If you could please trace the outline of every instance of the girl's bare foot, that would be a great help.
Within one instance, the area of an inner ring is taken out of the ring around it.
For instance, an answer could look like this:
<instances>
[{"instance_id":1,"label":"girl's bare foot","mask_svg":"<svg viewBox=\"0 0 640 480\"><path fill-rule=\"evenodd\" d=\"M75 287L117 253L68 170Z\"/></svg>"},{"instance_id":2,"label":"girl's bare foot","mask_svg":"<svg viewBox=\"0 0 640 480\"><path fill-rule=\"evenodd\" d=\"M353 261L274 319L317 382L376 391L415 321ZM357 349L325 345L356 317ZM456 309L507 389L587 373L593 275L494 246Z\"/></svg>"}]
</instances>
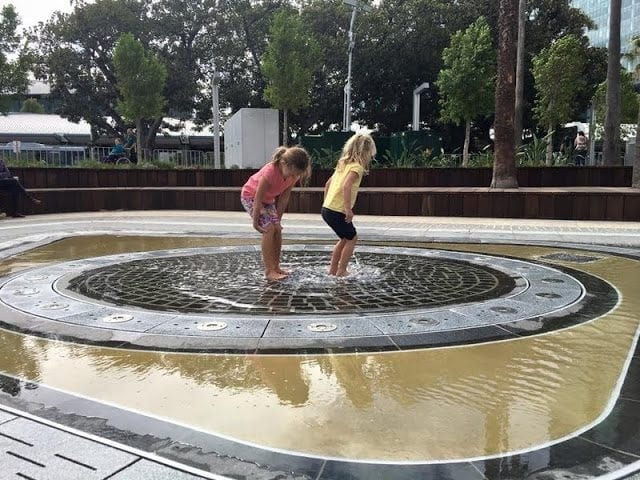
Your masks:
<instances>
[{"instance_id":1,"label":"girl's bare foot","mask_svg":"<svg viewBox=\"0 0 640 480\"><path fill-rule=\"evenodd\" d=\"M288 276L277 271L271 271L265 273L265 276L267 280L282 280L286 278Z\"/></svg>"},{"instance_id":2,"label":"girl's bare foot","mask_svg":"<svg viewBox=\"0 0 640 480\"><path fill-rule=\"evenodd\" d=\"M276 270L279 273L287 276L291 274L291 272L286 270L284 270L278 267Z\"/></svg>"},{"instance_id":3,"label":"girl's bare foot","mask_svg":"<svg viewBox=\"0 0 640 480\"><path fill-rule=\"evenodd\" d=\"M343 271L338 271L336 274L337 277L345 277L351 275L351 272L345 270Z\"/></svg>"}]
</instances>

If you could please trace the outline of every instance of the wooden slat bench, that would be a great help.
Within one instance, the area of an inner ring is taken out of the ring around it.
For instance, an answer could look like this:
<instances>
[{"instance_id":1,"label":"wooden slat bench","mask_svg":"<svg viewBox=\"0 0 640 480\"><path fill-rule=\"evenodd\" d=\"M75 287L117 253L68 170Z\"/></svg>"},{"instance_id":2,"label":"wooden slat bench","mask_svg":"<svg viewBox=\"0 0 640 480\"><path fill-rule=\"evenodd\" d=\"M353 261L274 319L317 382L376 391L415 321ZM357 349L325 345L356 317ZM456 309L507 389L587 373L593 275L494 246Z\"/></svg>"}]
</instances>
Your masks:
<instances>
[{"instance_id":1,"label":"wooden slat bench","mask_svg":"<svg viewBox=\"0 0 640 480\"><path fill-rule=\"evenodd\" d=\"M382 215L483 217L631 221L640 221L640 190L621 187L571 187L500 189L492 190L485 187L446 187L406 188L402 187L372 188L360 188L355 210L357 214ZM36 207L27 204L23 205L25 213L52 213L109 210L132 210L165 209L240 211L240 187L116 187L112 188L42 188L29 190L44 203ZM299 213L320 213L324 189L317 187L295 189L287 211Z\"/></svg>"}]
</instances>

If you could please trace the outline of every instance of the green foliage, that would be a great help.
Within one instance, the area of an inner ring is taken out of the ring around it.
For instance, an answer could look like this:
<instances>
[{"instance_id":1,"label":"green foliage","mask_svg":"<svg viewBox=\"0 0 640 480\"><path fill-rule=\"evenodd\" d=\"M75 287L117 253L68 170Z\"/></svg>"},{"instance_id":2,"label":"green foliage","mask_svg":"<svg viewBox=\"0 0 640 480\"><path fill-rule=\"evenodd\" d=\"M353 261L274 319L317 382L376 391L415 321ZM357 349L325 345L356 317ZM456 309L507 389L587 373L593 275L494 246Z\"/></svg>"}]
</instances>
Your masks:
<instances>
[{"instance_id":1,"label":"green foliage","mask_svg":"<svg viewBox=\"0 0 640 480\"><path fill-rule=\"evenodd\" d=\"M166 69L154 54L145 51L141 42L137 41L131 33L125 33L119 39L115 48L113 59L117 81L117 87L120 94L117 109L126 120L133 121L162 117L166 101L162 94L167 74Z\"/></svg>"},{"instance_id":2,"label":"green foliage","mask_svg":"<svg viewBox=\"0 0 640 480\"><path fill-rule=\"evenodd\" d=\"M12 152L4 151L0 153L6 165L10 168L41 167L40 168L47 166L45 162L35 155L35 152L23 152L17 155Z\"/></svg>"},{"instance_id":3,"label":"green foliage","mask_svg":"<svg viewBox=\"0 0 640 480\"><path fill-rule=\"evenodd\" d=\"M30 56L23 50L19 50L20 42L20 37L17 33L20 22L16 12L13 6L9 5L4 5L0 11L0 112L6 112L8 107L9 95L23 92L28 87L28 79L27 74L30 67ZM15 56L15 60L9 60L9 56Z\"/></svg>"},{"instance_id":4,"label":"green foliage","mask_svg":"<svg viewBox=\"0 0 640 480\"><path fill-rule=\"evenodd\" d=\"M222 109L236 112L239 108L268 106L263 97L266 83L260 64L267 47L269 28L276 13L284 6L299 12L305 31L317 38L323 62L310 87L310 104L291 117L292 126L305 132L328 130L341 119L347 63L347 34L351 10L340 0L263 0L259 1L175 0L101 0L95 2L73 1L73 12L57 15L37 30L30 43L38 53L37 75L51 83L52 98L59 107L57 113L73 121L84 119L90 123L95 134L122 135L128 124L117 109L118 93L112 55L119 35L131 32L163 61L169 72L164 93L167 103L166 111L173 117L188 118L195 110L202 125L211 123L211 97L209 85L213 67L223 74L220 85ZM352 102L355 119L384 133L405 130L410 119L412 90L423 82L434 84L442 65L442 53L454 32L465 29L481 15L486 15L495 43L498 1L492 0L386 0L374 3L371 13L358 12L354 26L355 42L352 82ZM581 34L589 19L566 0L528 0L527 60L565 33ZM437 92L433 89L422 97L422 122L433 125L440 116ZM149 120L141 132L145 136L158 125ZM533 105L533 89L525 88L526 104ZM574 107L579 111L585 107L577 102ZM530 125L528 111L525 122ZM113 125L104 119L113 118Z\"/></svg>"},{"instance_id":5,"label":"green foliage","mask_svg":"<svg viewBox=\"0 0 640 480\"><path fill-rule=\"evenodd\" d=\"M518 164L518 166L545 166L547 145L553 132L540 139L534 134L531 143L523 144L516 153Z\"/></svg>"},{"instance_id":6,"label":"green foliage","mask_svg":"<svg viewBox=\"0 0 640 480\"><path fill-rule=\"evenodd\" d=\"M476 168L485 167L492 167L494 162L494 156L493 152L488 151L478 154L472 155L469 162L468 167Z\"/></svg>"},{"instance_id":7,"label":"green foliage","mask_svg":"<svg viewBox=\"0 0 640 480\"><path fill-rule=\"evenodd\" d=\"M34 98L29 98L24 101L22 106L20 112L27 113L32 113L41 114L45 113L44 107Z\"/></svg>"},{"instance_id":8,"label":"green foliage","mask_svg":"<svg viewBox=\"0 0 640 480\"><path fill-rule=\"evenodd\" d=\"M294 113L309 105L314 72L320 64L320 50L316 41L308 32L297 13L282 9L275 15L270 30L269 42L265 53L262 58L262 71L267 81L267 85L264 91L264 98L275 108L290 111Z\"/></svg>"},{"instance_id":9,"label":"green foliage","mask_svg":"<svg viewBox=\"0 0 640 480\"><path fill-rule=\"evenodd\" d=\"M417 142L414 141L405 148L402 148L397 154L387 149L380 157L381 160L374 165L375 167L390 168L417 168L427 166L431 158L431 151L427 149L422 149L417 146Z\"/></svg>"},{"instance_id":10,"label":"green foliage","mask_svg":"<svg viewBox=\"0 0 640 480\"><path fill-rule=\"evenodd\" d=\"M550 46L544 49L533 60L533 73L535 82L536 98L536 104L534 109L536 117L544 128L552 127L570 120L577 92L584 87L582 75L585 58L585 54L582 44L576 36L568 35L561 38Z\"/></svg>"},{"instance_id":11,"label":"green foliage","mask_svg":"<svg viewBox=\"0 0 640 480\"><path fill-rule=\"evenodd\" d=\"M341 154L341 150L335 150L331 148L323 148L321 149L315 149L311 152L312 162L313 168L328 169L332 169L336 167L338 161Z\"/></svg>"},{"instance_id":12,"label":"green foliage","mask_svg":"<svg viewBox=\"0 0 640 480\"><path fill-rule=\"evenodd\" d=\"M622 123L636 123L638 118L639 103L638 96L635 91L634 85L633 74L621 68L620 84L622 115ZM593 102L596 108L596 121L599 123L604 123L606 104L606 98L607 86L605 81L600 84L596 90L593 98Z\"/></svg>"},{"instance_id":13,"label":"green foliage","mask_svg":"<svg viewBox=\"0 0 640 480\"><path fill-rule=\"evenodd\" d=\"M443 56L444 67L439 73L437 84L440 93L441 117L443 121L450 121L458 125L479 117L488 116L493 111L494 105L495 74L496 66L496 55L491 43L490 29L484 17L480 17L477 21L470 26L464 31L458 31L452 36L450 46L444 49Z\"/></svg>"}]
</instances>

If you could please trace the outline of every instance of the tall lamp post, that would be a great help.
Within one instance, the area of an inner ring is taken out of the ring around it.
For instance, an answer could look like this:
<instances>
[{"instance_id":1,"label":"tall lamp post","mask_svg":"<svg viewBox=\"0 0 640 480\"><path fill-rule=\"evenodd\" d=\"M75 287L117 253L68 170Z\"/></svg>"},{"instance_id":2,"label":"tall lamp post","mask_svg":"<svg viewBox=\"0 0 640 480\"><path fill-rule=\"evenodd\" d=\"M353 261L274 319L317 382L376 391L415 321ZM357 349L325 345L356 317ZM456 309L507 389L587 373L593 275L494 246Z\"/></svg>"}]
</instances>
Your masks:
<instances>
[{"instance_id":1,"label":"tall lamp post","mask_svg":"<svg viewBox=\"0 0 640 480\"><path fill-rule=\"evenodd\" d=\"M212 99L213 121L214 149L214 168L219 169L221 165L220 138L219 123L220 123L219 100L219 93L220 73L214 70L212 78Z\"/></svg>"},{"instance_id":2,"label":"tall lamp post","mask_svg":"<svg viewBox=\"0 0 640 480\"><path fill-rule=\"evenodd\" d=\"M352 61L352 55L355 44L355 36L353 29L357 10L360 9L366 12L371 11L371 7L359 0L343 0L343 3L351 7L352 11L349 30L348 59L348 65L347 80L344 89L343 123L343 132L347 132L350 131L351 123L351 83Z\"/></svg>"}]
</instances>

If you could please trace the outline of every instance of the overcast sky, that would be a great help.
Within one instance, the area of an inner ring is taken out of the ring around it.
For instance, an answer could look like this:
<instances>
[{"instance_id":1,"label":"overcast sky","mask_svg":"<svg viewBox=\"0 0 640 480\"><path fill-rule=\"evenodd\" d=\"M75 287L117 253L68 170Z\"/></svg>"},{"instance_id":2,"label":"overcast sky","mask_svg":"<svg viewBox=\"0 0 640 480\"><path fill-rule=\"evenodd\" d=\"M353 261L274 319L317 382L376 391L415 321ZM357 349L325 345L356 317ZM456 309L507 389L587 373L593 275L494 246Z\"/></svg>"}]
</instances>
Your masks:
<instances>
[{"instance_id":1,"label":"overcast sky","mask_svg":"<svg viewBox=\"0 0 640 480\"><path fill-rule=\"evenodd\" d=\"M54 11L59 11L70 12L72 9L70 5L70 0L0 0L0 4L4 5L9 3L13 4L21 20L23 27L30 27L35 25L39 22L48 20Z\"/></svg>"}]
</instances>

